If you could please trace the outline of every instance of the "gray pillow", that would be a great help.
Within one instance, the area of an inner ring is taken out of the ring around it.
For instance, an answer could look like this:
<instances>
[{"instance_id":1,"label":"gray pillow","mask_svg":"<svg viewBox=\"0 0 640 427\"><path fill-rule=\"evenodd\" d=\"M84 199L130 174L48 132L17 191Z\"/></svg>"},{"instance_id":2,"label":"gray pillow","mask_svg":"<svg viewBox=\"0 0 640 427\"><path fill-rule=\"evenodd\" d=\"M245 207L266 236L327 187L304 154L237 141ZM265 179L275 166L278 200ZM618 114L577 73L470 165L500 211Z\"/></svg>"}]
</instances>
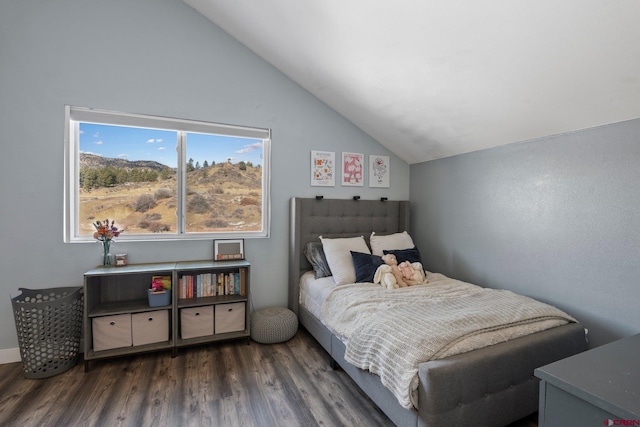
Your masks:
<instances>
[{"instance_id":1,"label":"gray pillow","mask_svg":"<svg viewBox=\"0 0 640 427\"><path fill-rule=\"evenodd\" d=\"M315 274L315 279L319 278L332 276L332 274L324 253L323 246L321 242L307 242L303 250L304 255L313 267Z\"/></svg>"}]
</instances>

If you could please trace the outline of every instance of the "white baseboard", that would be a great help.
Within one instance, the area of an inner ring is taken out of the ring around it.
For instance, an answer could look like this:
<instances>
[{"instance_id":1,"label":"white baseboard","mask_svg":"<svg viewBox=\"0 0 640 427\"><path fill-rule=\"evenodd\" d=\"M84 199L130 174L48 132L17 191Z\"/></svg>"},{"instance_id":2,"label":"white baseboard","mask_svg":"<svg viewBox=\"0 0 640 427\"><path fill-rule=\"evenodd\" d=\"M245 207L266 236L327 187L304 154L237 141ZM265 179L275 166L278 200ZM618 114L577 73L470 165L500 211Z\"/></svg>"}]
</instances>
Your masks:
<instances>
[{"instance_id":1,"label":"white baseboard","mask_svg":"<svg viewBox=\"0 0 640 427\"><path fill-rule=\"evenodd\" d=\"M0 349L0 364L5 364L10 363L21 362L20 349L18 348L12 348L8 349ZM82 353L83 345L83 339L81 339L80 344L80 353Z\"/></svg>"},{"instance_id":2,"label":"white baseboard","mask_svg":"<svg viewBox=\"0 0 640 427\"><path fill-rule=\"evenodd\" d=\"M12 348L8 349L0 349L0 364L4 364L11 363L20 362L21 360L19 348Z\"/></svg>"}]
</instances>

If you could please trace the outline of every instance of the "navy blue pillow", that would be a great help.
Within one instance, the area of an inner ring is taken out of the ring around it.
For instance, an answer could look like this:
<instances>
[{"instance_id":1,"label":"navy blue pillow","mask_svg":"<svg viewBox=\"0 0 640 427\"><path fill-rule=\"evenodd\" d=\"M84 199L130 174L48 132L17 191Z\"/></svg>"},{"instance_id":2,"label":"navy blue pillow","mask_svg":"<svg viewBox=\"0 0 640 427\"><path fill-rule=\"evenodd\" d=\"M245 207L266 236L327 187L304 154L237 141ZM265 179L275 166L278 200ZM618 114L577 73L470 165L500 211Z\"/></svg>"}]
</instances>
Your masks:
<instances>
[{"instance_id":1,"label":"navy blue pillow","mask_svg":"<svg viewBox=\"0 0 640 427\"><path fill-rule=\"evenodd\" d=\"M372 282L377 268L384 263L380 256L357 252L350 251L354 264L356 275L356 283Z\"/></svg>"},{"instance_id":2,"label":"navy blue pillow","mask_svg":"<svg viewBox=\"0 0 640 427\"><path fill-rule=\"evenodd\" d=\"M396 250L383 250L384 254L391 254L395 255L398 262L398 264L402 262L407 261L411 263L416 262L420 262L424 269L424 265L422 261L421 255L418 249L414 245L414 247L410 249Z\"/></svg>"}]
</instances>

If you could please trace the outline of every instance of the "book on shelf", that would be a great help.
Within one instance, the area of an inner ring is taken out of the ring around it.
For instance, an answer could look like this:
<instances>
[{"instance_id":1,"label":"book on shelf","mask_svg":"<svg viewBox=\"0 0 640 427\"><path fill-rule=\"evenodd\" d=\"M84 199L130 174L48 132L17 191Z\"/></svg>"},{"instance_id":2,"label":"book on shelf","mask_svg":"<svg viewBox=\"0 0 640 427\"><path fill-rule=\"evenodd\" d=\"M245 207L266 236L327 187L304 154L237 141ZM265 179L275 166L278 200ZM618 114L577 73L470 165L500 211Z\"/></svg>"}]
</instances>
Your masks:
<instances>
[{"instance_id":1,"label":"book on shelf","mask_svg":"<svg viewBox=\"0 0 640 427\"><path fill-rule=\"evenodd\" d=\"M233 275L231 286L233 289L233 295L239 295L239 273L237 273Z\"/></svg>"},{"instance_id":2,"label":"book on shelf","mask_svg":"<svg viewBox=\"0 0 640 427\"><path fill-rule=\"evenodd\" d=\"M179 278L179 293L178 298L183 299L203 297L233 295L245 295L246 291L245 284L244 270L239 270L241 271L222 273L223 272L192 274L185 274Z\"/></svg>"},{"instance_id":3,"label":"book on shelf","mask_svg":"<svg viewBox=\"0 0 640 427\"><path fill-rule=\"evenodd\" d=\"M158 276L153 275L152 278L151 289L158 289L171 290L172 286L172 280L171 276L164 276L156 275Z\"/></svg>"}]
</instances>

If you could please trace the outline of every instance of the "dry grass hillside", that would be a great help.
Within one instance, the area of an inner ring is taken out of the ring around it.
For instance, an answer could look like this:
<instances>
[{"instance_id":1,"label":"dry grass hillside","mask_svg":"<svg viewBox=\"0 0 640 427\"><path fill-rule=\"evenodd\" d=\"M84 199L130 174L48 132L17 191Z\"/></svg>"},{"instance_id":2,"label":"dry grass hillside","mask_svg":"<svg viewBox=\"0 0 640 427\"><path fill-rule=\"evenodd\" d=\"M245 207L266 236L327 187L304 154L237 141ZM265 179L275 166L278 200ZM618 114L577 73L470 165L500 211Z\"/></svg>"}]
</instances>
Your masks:
<instances>
[{"instance_id":1,"label":"dry grass hillside","mask_svg":"<svg viewBox=\"0 0 640 427\"><path fill-rule=\"evenodd\" d=\"M207 167L203 167L187 173L187 232L234 231L258 231L261 227L262 183L262 167L247 166L243 171L239 164L222 163ZM156 182L144 183L129 183L88 190L80 189L80 230L82 234L91 234L95 231L92 223L98 220L111 219L116 221L116 226L131 233L153 233L176 232L176 176L165 179L159 178Z\"/></svg>"}]
</instances>

